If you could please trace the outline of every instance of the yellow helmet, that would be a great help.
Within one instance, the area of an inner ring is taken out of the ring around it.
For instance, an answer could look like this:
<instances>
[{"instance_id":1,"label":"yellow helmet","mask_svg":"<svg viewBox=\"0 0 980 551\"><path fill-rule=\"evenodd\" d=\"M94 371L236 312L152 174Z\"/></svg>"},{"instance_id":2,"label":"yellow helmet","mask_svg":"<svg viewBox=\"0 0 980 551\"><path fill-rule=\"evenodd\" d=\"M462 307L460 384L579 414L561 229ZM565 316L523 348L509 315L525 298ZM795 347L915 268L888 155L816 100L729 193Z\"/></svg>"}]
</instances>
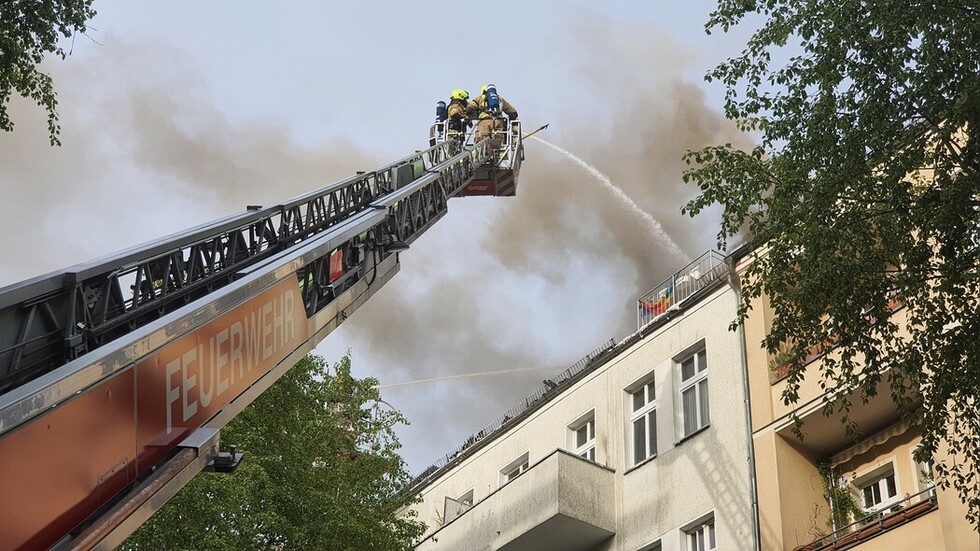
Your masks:
<instances>
[{"instance_id":1,"label":"yellow helmet","mask_svg":"<svg viewBox=\"0 0 980 551\"><path fill-rule=\"evenodd\" d=\"M485 84L481 89L481 95L485 94L489 87L494 85L490 84Z\"/></svg>"},{"instance_id":2,"label":"yellow helmet","mask_svg":"<svg viewBox=\"0 0 980 551\"><path fill-rule=\"evenodd\" d=\"M469 98L469 94L466 90L460 89L454 89L451 94L451 99L462 100L460 101L465 101Z\"/></svg>"}]
</instances>

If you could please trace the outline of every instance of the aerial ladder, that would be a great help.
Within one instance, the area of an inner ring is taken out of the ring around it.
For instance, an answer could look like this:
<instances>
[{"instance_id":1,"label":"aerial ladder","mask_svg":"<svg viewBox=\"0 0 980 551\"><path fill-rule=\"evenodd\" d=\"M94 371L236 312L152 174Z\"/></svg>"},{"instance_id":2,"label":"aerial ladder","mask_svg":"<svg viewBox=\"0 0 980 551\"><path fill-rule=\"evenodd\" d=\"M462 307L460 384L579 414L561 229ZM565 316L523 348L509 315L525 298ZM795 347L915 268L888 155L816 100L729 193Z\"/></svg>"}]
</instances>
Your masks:
<instances>
[{"instance_id":1,"label":"aerial ladder","mask_svg":"<svg viewBox=\"0 0 980 551\"><path fill-rule=\"evenodd\" d=\"M400 253L446 213L449 198L471 195L514 196L523 153L520 121L504 121L501 132L476 144L470 135L451 135L441 120L431 128L429 147L376 170L361 173L270 207L250 206L246 211L73 267L0 288L0 549L111 549L118 545L192 478L203 470L231 471L242 455L220 449L220 429L288 370L398 272Z\"/></svg>"}]
</instances>

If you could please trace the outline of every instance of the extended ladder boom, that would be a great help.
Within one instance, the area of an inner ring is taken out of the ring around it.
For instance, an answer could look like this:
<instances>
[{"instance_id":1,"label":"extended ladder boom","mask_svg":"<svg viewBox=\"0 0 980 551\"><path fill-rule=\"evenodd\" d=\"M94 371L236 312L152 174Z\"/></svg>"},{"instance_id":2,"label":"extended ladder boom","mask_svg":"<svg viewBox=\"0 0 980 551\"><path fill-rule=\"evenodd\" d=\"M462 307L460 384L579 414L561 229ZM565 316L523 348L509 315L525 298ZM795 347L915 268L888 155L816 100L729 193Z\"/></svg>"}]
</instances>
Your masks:
<instances>
[{"instance_id":1,"label":"extended ladder boom","mask_svg":"<svg viewBox=\"0 0 980 551\"><path fill-rule=\"evenodd\" d=\"M399 271L398 253L447 212L447 201L499 162L487 139L472 146L441 142L375 171L361 174L268 208L258 207L107 257L0 289L0 490L0 540L6 548L109 548L118 544L218 454L219 429L258 396ZM515 154L521 146L519 138L508 146Z\"/></svg>"}]
</instances>

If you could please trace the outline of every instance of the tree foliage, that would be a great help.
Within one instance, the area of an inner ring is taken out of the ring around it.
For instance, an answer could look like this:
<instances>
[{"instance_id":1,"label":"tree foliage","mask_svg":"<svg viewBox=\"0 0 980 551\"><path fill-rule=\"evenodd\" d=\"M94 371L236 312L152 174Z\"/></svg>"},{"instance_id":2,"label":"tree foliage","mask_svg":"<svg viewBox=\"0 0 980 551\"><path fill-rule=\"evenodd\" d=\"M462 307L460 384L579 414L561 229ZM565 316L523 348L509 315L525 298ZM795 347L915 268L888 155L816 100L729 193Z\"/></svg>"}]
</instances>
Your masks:
<instances>
[{"instance_id":1,"label":"tree foliage","mask_svg":"<svg viewBox=\"0 0 980 551\"><path fill-rule=\"evenodd\" d=\"M721 246L747 221L754 246L768 250L750 266L740 316L747 315L751 299L768 294L776 318L764 343L772 354L788 343L793 350L785 402L798 401L804 360L813 349L838 352L823 362L820 375L823 389L858 389L861 400L875 394L878 383L887 382L893 398L924 427L918 459L930 458L945 447L952 453L934 467L940 484L955 487L969 506L973 523L980 514L980 414L980 175L980 8L975 2L887 0L721 0L706 26L709 32L762 18L741 54L720 64L706 76L726 86L726 115L759 138L759 146L744 152L724 144L689 153L686 179L698 184L702 193L684 209L694 215L716 202L724 207ZM831 403L848 423L849 400Z\"/></svg>"},{"instance_id":2,"label":"tree foliage","mask_svg":"<svg viewBox=\"0 0 980 551\"><path fill-rule=\"evenodd\" d=\"M60 41L86 31L86 24L96 13L91 6L94 0L4 0L0 9L0 130L10 131L14 128L6 109L13 92L31 99L47 111L49 135L52 145L60 145L56 95L51 77L37 68L46 54L53 54L63 59L68 55Z\"/></svg>"},{"instance_id":3,"label":"tree foliage","mask_svg":"<svg viewBox=\"0 0 980 551\"><path fill-rule=\"evenodd\" d=\"M400 492L410 479L402 460L395 452L400 446L391 428L405 420L395 410L378 408L380 398L373 379L358 380L351 377L349 357L344 357L327 376L324 359L312 355L301 361L222 430L222 444L237 444L246 457L234 475L201 473L126 541L123 550L163 549L265 549L394 550L411 549L411 541L420 536L425 526L412 518L395 515L414 498Z\"/></svg>"}]
</instances>

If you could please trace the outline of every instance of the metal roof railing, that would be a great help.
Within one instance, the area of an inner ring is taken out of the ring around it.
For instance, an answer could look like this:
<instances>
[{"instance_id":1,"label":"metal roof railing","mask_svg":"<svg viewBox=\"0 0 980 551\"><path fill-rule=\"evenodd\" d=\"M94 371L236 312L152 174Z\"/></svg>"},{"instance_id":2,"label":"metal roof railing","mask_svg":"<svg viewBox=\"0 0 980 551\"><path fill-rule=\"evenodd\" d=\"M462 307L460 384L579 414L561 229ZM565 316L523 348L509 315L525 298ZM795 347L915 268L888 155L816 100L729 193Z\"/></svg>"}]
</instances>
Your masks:
<instances>
[{"instance_id":1,"label":"metal roof railing","mask_svg":"<svg viewBox=\"0 0 980 551\"><path fill-rule=\"evenodd\" d=\"M412 480L408 488L413 489L423 484L441 469L445 467L458 458L465 452L478 443L486 440L506 426L508 426L525 413L543 401L545 397L553 394L576 376L594 364L595 360L616 346L615 339L611 339L560 373L555 377L544 381L544 386L540 388L482 429L468 438L461 444L442 457Z\"/></svg>"},{"instance_id":2,"label":"metal roof railing","mask_svg":"<svg viewBox=\"0 0 980 551\"><path fill-rule=\"evenodd\" d=\"M445 455L415 477L407 487L408 491L416 491L439 472L471 450L473 446L490 438L524 414L544 401L544 399L563 389L566 384L588 368L596 365L595 360L618 346L615 339L611 339L552 379L544 381L544 386L536 391ZM726 275L729 267L723 254L716 251L708 251L639 299L638 304L638 327L641 329L673 308L678 307L686 300ZM629 338L618 345L622 347L630 345L633 341Z\"/></svg>"},{"instance_id":3,"label":"metal roof railing","mask_svg":"<svg viewBox=\"0 0 980 551\"><path fill-rule=\"evenodd\" d=\"M728 268L724 257L720 252L709 250L640 298L637 302L637 326L638 330L660 317L700 290L727 274Z\"/></svg>"}]
</instances>

